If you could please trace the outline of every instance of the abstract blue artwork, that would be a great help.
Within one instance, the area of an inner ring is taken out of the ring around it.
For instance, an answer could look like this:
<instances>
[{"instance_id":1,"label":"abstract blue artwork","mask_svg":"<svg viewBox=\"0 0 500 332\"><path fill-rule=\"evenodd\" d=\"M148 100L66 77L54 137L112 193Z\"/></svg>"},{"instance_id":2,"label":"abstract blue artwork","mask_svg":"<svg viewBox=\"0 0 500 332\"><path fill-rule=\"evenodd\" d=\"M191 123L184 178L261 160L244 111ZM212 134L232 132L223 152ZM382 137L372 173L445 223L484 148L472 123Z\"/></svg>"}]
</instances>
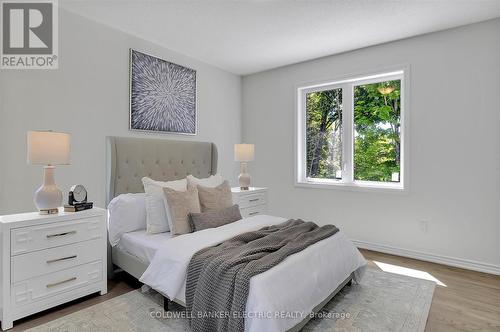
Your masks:
<instances>
[{"instance_id":1,"label":"abstract blue artwork","mask_svg":"<svg viewBox=\"0 0 500 332\"><path fill-rule=\"evenodd\" d=\"M172 63L150 55L130 49L130 130L136 130L165 132L196 135L196 71L192 69Z\"/></svg>"}]
</instances>

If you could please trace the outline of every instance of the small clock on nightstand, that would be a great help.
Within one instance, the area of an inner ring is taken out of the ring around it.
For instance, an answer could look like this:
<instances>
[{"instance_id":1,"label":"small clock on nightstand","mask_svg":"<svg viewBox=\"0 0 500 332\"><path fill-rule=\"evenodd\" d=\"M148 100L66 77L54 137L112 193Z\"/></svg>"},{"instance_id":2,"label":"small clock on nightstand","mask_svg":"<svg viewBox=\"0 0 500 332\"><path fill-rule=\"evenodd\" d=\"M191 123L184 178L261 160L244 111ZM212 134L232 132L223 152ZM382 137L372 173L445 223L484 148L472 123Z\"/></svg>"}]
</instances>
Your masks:
<instances>
[{"instance_id":1,"label":"small clock on nightstand","mask_svg":"<svg viewBox=\"0 0 500 332\"><path fill-rule=\"evenodd\" d=\"M87 191L83 185L77 184L79 185L73 185L70 189L68 197L68 204L70 205L74 205L79 203L83 203L87 202Z\"/></svg>"},{"instance_id":2,"label":"small clock on nightstand","mask_svg":"<svg viewBox=\"0 0 500 332\"><path fill-rule=\"evenodd\" d=\"M93 207L93 203L87 201L87 196L88 194L86 189L83 185L77 184L79 185L74 185L70 188L68 196L68 204L64 205L64 212L77 212L85 210L92 209Z\"/></svg>"},{"instance_id":3,"label":"small clock on nightstand","mask_svg":"<svg viewBox=\"0 0 500 332\"><path fill-rule=\"evenodd\" d=\"M268 188L251 187L247 190L242 190L238 187L233 187L232 192L233 204L239 204L241 214L243 218L244 218L267 213L267 196Z\"/></svg>"}]
</instances>

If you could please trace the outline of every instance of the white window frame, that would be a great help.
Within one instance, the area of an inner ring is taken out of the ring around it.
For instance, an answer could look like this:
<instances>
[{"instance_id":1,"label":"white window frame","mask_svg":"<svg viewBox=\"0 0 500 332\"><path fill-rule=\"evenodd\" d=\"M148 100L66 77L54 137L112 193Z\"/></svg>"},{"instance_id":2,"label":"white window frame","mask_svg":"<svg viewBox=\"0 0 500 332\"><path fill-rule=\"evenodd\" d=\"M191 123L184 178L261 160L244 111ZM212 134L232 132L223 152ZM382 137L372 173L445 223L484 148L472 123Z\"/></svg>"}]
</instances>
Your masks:
<instances>
[{"instance_id":1,"label":"white window frame","mask_svg":"<svg viewBox=\"0 0 500 332\"><path fill-rule=\"evenodd\" d=\"M340 189L378 191L403 192L408 190L408 167L409 163L408 152L408 102L407 98L409 69L406 65L404 68L380 71L376 74L355 75L345 78L314 84L306 84L296 87L296 132L295 185L299 187ZM354 86L381 82L391 80L401 80L401 97L400 138L401 142L400 163L400 182L386 182L354 180L354 130L353 115ZM343 129L342 140L342 179L314 179L306 177L306 153L307 149L306 142L306 95L311 92L330 90L336 88L343 88L342 125Z\"/></svg>"}]
</instances>

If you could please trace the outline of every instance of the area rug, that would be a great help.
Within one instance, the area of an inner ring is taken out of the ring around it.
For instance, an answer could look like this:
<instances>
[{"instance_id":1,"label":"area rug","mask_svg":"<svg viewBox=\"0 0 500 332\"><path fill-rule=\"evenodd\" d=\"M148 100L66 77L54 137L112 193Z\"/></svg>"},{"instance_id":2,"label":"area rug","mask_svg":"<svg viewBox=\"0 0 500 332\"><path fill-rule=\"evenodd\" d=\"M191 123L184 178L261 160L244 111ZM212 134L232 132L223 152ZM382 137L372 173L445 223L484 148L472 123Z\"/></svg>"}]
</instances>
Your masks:
<instances>
[{"instance_id":1,"label":"area rug","mask_svg":"<svg viewBox=\"0 0 500 332\"><path fill-rule=\"evenodd\" d=\"M347 286L332 299L315 318L309 321L302 330L307 332L340 331L403 331L410 332L424 331L435 287L435 282L398 275L385 272L369 267L361 283ZM162 313L162 298L156 293L136 290L71 314L62 317L29 330L33 332L48 331L54 332L107 331L190 331L187 319L183 318L161 317L155 317L154 312ZM172 314L182 312L182 307L173 308Z\"/></svg>"}]
</instances>

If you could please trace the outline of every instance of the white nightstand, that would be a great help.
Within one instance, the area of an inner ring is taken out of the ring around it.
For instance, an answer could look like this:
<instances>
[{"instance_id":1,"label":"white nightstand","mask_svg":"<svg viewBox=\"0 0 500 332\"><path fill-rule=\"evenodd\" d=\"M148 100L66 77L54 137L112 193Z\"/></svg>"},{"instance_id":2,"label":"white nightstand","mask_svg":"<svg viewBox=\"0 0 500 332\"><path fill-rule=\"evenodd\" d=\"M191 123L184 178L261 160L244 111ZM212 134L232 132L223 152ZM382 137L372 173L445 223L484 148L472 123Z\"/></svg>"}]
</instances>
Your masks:
<instances>
[{"instance_id":1,"label":"white nightstand","mask_svg":"<svg viewBox=\"0 0 500 332\"><path fill-rule=\"evenodd\" d=\"M98 292L102 295L107 292L107 239L106 232L107 210L96 208L74 213L61 212L56 215L41 215L37 213L29 213L0 216L1 240L2 240L1 251L1 328L5 330L13 327L13 321L32 314L73 300L89 294Z\"/></svg>"},{"instance_id":2,"label":"white nightstand","mask_svg":"<svg viewBox=\"0 0 500 332\"><path fill-rule=\"evenodd\" d=\"M264 188L250 187L249 190L242 190L238 187L234 187L236 188L232 188L232 193L233 203L239 205L241 214L243 218L244 218L267 213L267 195L268 189Z\"/></svg>"}]
</instances>

